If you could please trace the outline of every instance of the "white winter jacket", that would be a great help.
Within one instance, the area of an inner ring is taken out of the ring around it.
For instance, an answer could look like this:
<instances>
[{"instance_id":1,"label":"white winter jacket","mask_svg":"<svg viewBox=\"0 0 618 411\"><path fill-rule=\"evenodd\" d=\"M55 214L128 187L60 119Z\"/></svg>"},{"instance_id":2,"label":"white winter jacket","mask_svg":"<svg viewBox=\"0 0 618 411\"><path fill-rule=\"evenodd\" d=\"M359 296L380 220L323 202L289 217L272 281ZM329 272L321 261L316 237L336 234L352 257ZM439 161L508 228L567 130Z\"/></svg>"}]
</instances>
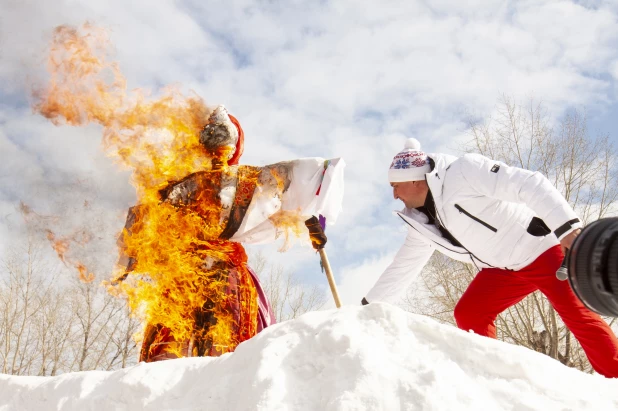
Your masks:
<instances>
[{"instance_id":1,"label":"white winter jacket","mask_svg":"<svg viewBox=\"0 0 618 411\"><path fill-rule=\"evenodd\" d=\"M435 203L437 213L436 222L442 224L462 246L455 246L443 237L436 226L428 223L427 216L416 209L406 209L394 213L409 226L407 238L391 264L383 273L364 299L368 302L379 301L394 301L421 271L435 249L457 260L474 264L477 268L496 267L511 270L520 270L531 263L546 250L558 244L560 239L582 225L575 213L564 198L550 182L540 173L509 166L476 154L467 154L460 158L441 154L428 154L435 164L434 169L425 176Z\"/></svg>"}]
</instances>

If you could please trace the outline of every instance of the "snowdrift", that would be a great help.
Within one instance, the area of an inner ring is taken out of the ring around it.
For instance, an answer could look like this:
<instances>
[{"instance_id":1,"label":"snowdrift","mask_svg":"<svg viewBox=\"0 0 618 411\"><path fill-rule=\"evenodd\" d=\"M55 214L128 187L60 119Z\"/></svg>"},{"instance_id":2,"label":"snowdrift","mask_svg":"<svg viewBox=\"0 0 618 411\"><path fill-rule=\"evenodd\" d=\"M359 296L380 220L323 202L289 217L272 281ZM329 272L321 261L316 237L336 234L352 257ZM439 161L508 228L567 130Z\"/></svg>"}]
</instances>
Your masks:
<instances>
[{"instance_id":1,"label":"snowdrift","mask_svg":"<svg viewBox=\"0 0 618 411\"><path fill-rule=\"evenodd\" d=\"M19 377L0 375L0 410L249 410L613 410L618 410L618 379L609 380L597 375L588 375L567 367L550 358L526 349L464 332L424 317L410 314L390 305L374 303L363 307L348 306L338 310L309 313L298 319L273 326L238 347L234 353L217 358L192 358L140 365L113 372L94 371L68 374L55 377Z\"/></svg>"}]
</instances>

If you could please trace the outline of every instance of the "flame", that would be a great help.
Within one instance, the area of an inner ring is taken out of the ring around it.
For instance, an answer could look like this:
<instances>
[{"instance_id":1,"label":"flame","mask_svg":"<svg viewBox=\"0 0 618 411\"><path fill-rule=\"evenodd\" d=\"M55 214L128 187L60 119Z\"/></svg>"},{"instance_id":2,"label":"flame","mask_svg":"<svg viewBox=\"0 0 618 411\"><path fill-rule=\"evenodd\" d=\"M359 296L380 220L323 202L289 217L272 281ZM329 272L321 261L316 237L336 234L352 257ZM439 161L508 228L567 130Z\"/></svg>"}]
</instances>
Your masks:
<instances>
[{"instance_id":1,"label":"flame","mask_svg":"<svg viewBox=\"0 0 618 411\"><path fill-rule=\"evenodd\" d=\"M62 239L56 240L55 234L49 230L47 230L47 238L52 245L52 247L62 261L66 263L65 259L65 255L69 248L69 239Z\"/></svg>"},{"instance_id":2,"label":"flame","mask_svg":"<svg viewBox=\"0 0 618 411\"><path fill-rule=\"evenodd\" d=\"M79 273L79 278L82 282L87 283L94 281L95 275L89 271L84 264L67 256L72 242L76 243L83 244L89 241L89 236L83 231L79 232L75 235L69 237L65 237L57 239L55 234L51 230L47 229L47 238L50 242L54 250L65 265L70 265L77 269Z\"/></svg>"},{"instance_id":3,"label":"flame","mask_svg":"<svg viewBox=\"0 0 618 411\"><path fill-rule=\"evenodd\" d=\"M149 100L143 90L127 91L126 80L120 71L117 63L105 60L111 46L105 30L85 23L80 30L69 26L58 26L54 32L48 62L50 77L47 87L34 91L35 102L33 109L57 125L64 124L79 126L91 123L97 123L103 126L103 146L107 154L114 157L124 166L133 171L132 182L137 190L139 200L153 194L170 180L176 180L196 171L206 169L210 166L210 160L199 143L199 131L211 111L198 96L184 97L177 89L170 87L164 90L161 98Z\"/></svg>"},{"instance_id":4,"label":"flame","mask_svg":"<svg viewBox=\"0 0 618 411\"><path fill-rule=\"evenodd\" d=\"M110 44L105 31L91 25L84 25L80 29L62 25L54 31L48 64L50 78L47 87L36 90L34 110L58 125L65 124L76 126L97 122L103 129L103 147L106 153L132 172L131 182L136 189L139 205L134 208L135 219L132 225L124 229L120 237L121 249L134 263L128 276L125 267L116 267L115 277L127 279L106 284L114 295L125 296L133 313L141 317L146 324L166 326L171 336L166 351L183 357L187 341L211 341L213 348L209 353L221 353L233 350L238 343L254 335L257 315L257 295L246 266L247 257L240 244L218 239L227 222L221 219L221 204L216 193L204 189L192 207L177 207L162 201L160 191L170 184L196 172L208 172L209 181L215 182L230 171L225 163L226 153L208 153L199 143L199 133L211 111L197 95L185 97L176 89L167 87L159 98L151 98L147 92L139 90L128 92L125 79L116 63L107 61ZM50 239L63 262L68 246L65 239L56 240L54 234L49 232ZM235 297L242 302L240 320L232 312ZM89 282L95 278L79 265L80 277ZM209 314L215 318L206 327L199 326ZM231 284L231 278L238 278L239 284ZM222 169L213 169L213 164L221 164ZM232 269L239 273L236 277L231 276ZM154 346L163 338L158 336Z\"/></svg>"},{"instance_id":5,"label":"flame","mask_svg":"<svg viewBox=\"0 0 618 411\"><path fill-rule=\"evenodd\" d=\"M82 264L77 262L76 267L79 273L79 278L82 282L86 283L90 283L95 280L95 277L93 273L88 272L88 269Z\"/></svg>"},{"instance_id":6,"label":"flame","mask_svg":"<svg viewBox=\"0 0 618 411\"><path fill-rule=\"evenodd\" d=\"M64 237L57 239L56 235L49 227L56 223L60 219L55 216L47 216L41 215L33 211L31 207L23 202L20 202L20 211L24 219L28 223L33 223L37 227L43 227L47 238L53 249L64 264L73 266L79 273L79 278L82 282L89 283L95 280L94 274L90 272L84 264L68 256L72 243L82 245L86 244L92 239L92 235L83 230L77 232L70 236ZM86 202L83 207L87 207Z\"/></svg>"},{"instance_id":7,"label":"flame","mask_svg":"<svg viewBox=\"0 0 618 411\"><path fill-rule=\"evenodd\" d=\"M246 271L246 256L240 244L222 240L208 240L217 237L222 229L219 225L207 225L199 214L185 212L166 203L139 206L138 214L130 234L126 229L122 235L127 255L134 257L136 262L132 275L118 285L127 296L133 312L140 312L149 324L163 324L171 330L174 340L180 342L192 339L209 339L224 352L230 351L244 339L239 337L237 330L240 326L227 308L233 305L234 294L229 293L228 267ZM254 305L240 308L243 313L250 313L243 321L252 322L257 312L257 298L248 271L239 276L244 283L240 285L239 292L250 296L240 301L252 301ZM200 334L195 328L199 316L207 314L204 308L214 301L221 310L214 313L217 323ZM180 357L182 347L180 343L167 349ZM219 210L205 207L207 211L218 214ZM213 266L207 266L208 262L212 262Z\"/></svg>"},{"instance_id":8,"label":"flame","mask_svg":"<svg viewBox=\"0 0 618 411\"><path fill-rule=\"evenodd\" d=\"M286 251L291 245L292 234L297 238L302 237L306 238L309 236L309 232L304 222L309 217L302 215L298 210L288 211L281 210L274 214L269 218L277 230L276 234L276 238L279 238L283 233L285 240L279 251Z\"/></svg>"}]
</instances>

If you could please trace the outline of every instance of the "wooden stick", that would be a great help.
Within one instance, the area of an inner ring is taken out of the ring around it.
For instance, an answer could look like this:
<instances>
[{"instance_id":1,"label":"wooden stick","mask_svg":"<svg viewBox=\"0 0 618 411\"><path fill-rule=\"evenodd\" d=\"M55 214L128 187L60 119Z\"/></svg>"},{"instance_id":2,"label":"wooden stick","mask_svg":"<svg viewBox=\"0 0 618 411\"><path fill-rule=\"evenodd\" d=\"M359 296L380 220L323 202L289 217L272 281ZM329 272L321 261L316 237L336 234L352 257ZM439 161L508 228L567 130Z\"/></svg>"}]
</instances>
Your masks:
<instances>
[{"instance_id":1,"label":"wooden stick","mask_svg":"<svg viewBox=\"0 0 618 411\"><path fill-rule=\"evenodd\" d=\"M333 295L337 309L341 307L340 299L335 281L332 272L327 255L324 248L320 248L319 252L322 263L323 268L324 267L331 291Z\"/></svg>"}]
</instances>

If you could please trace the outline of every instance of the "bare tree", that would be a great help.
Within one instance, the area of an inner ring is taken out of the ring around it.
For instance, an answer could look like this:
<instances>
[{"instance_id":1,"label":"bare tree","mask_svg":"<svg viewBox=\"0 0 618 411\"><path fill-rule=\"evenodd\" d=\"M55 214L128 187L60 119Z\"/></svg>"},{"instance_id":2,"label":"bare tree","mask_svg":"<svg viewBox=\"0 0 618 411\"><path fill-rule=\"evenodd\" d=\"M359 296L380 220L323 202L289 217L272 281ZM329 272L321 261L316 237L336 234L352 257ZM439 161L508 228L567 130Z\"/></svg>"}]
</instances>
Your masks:
<instances>
[{"instance_id":1,"label":"bare tree","mask_svg":"<svg viewBox=\"0 0 618 411\"><path fill-rule=\"evenodd\" d=\"M446 324L456 325L453 315L454 308L461 296L468 286L476 273L476 271L472 265L464 264L449 258L440 253L434 253L425 267L420 277L421 282L419 286L414 285L408 290L401 303L404 308L412 312L428 316Z\"/></svg>"},{"instance_id":2,"label":"bare tree","mask_svg":"<svg viewBox=\"0 0 618 411\"><path fill-rule=\"evenodd\" d=\"M316 285L308 285L301 282L297 275L293 273L285 271L284 267L269 263L266 257L261 253L256 253L250 257L250 265L254 271L258 274L265 292L269 300L277 321L283 321L295 318L307 312L317 310L324 306L326 301L326 297L323 289Z\"/></svg>"},{"instance_id":3,"label":"bare tree","mask_svg":"<svg viewBox=\"0 0 618 411\"><path fill-rule=\"evenodd\" d=\"M29 235L24 246L15 245L2 260L0 268L0 364L2 373L21 375L54 375L64 372L97 369L114 369L134 364L137 360L137 347L133 337L140 327L139 322L128 315L128 309L125 302L108 294L106 289L96 282L82 283L77 280L75 274L66 269L62 270L55 260L42 252L48 244L37 241L35 236Z\"/></svg>"},{"instance_id":4,"label":"bare tree","mask_svg":"<svg viewBox=\"0 0 618 411\"><path fill-rule=\"evenodd\" d=\"M124 340L127 334L131 335L137 332L139 324L135 319L127 321L128 312L125 302L110 294L97 282L83 283L76 281L72 288L72 306L76 339L71 347L73 361L71 368L79 371L97 369L111 369L118 363L118 359L126 364L128 359L125 353L123 362L122 350L129 350L136 354L136 344L121 343L119 348L119 337ZM124 331L121 326L125 326Z\"/></svg>"},{"instance_id":5,"label":"bare tree","mask_svg":"<svg viewBox=\"0 0 618 411\"><path fill-rule=\"evenodd\" d=\"M40 350L38 353L40 360L39 370L36 374L41 376L50 375L56 375L59 371L63 371L67 369L66 360L66 350L74 338L74 334L72 325L74 321L74 314L70 306L70 300L69 295L63 287L57 284L58 276L48 278L51 288L50 292L42 297L42 309L37 319L33 322L32 326L36 331L36 337L40 342Z\"/></svg>"},{"instance_id":6,"label":"bare tree","mask_svg":"<svg viewBox=\"0 0 618 411\"><path fill-rule=\"evenodd\" d=\"M531 100L525 105L518 104L511 98L502 95L494 117L482 122L468 122L470 139L461 149L465 152L475 152L510 165L541 172L557 187L585 222L616 214L618 204L618 171L617 164L618 152L607 136L593 138L588 133L585 115L577 111L570 112L554 126L542 103ZM501 314L496 321L497 335L499 339L527 347L550 356L565 364L592 373L592 368L578 343L548 302L539 292L535 292ZM424 287L419 290L410 290L402 303L405 308L413 312L424 314L454 325L453 313L454 307L476 273L474 267L446 258L436 252L421 275ZM615 319L608 320L611 326Z\"/></svg>"},{"instance_id":7,"label":"bare tree","mask_svg":"<svg viewBox=\"0 0 618 411\"><path fill-rule=\"evenodd\" d=\"M141 330L141 322L131 314L129 307L123 303L122 311L119 315L113 329L108 330L108 337L113 345L111 353L105 366L105 370L111 370L119 367L123 368L129 365L135 364L137 360L137 351L138 347L136 341L136 334Z\"/></svg>"},{"instance_id":8,"label":"bare tree","mask_svg":"<svg viewBox=\"0 0 618 411\"><path fill-rule=\"evenodd\" d=\"M45 339L40 340L37 336L36 330L30 326L40 319L46 303L53 291L51 283L42 277L39 257L40 248L30 236L25 246L14 248L9 256L3 262L3 273L0 288L0 311L1 317L0 334L2 365L2 373L17 374L31 373L36 367L36 357L29 353L45 349Z\"/></svg>"},{"instance_id":9,"label":"bare tree","mask_svg":"<svg viewBox=\"0 0 618 411\"><path fill-rule=\"evenodd\" d=\"M541 172L557 187L582 218L586 222L616 213L618 205L618 170L617 166L618 152L608 136L593 138L588 133L586 115L576 110L567 113L557 125L555 131L550 122L550 118L542 103L530 100L526 106L520 105L507 96L502 96L497 108L495 117L481 123L470 121L468 125L471 139L461 149L466 152L475 152L510 165Z\"/></svg>"}]
</instances>

